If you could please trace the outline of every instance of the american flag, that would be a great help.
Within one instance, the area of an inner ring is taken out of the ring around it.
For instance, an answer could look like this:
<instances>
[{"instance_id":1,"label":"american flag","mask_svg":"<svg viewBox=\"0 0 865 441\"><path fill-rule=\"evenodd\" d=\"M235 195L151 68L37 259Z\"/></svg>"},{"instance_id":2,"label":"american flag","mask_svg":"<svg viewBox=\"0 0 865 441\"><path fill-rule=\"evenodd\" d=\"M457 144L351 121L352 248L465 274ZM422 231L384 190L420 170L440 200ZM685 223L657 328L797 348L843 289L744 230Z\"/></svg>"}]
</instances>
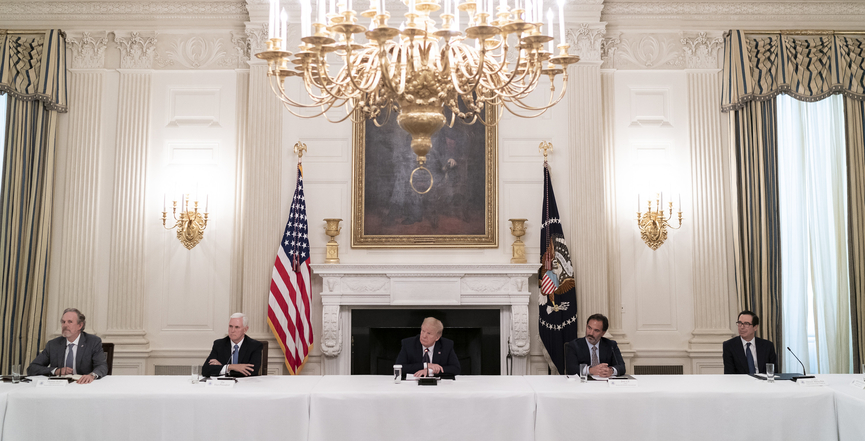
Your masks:
<instances>
[{"instance_id":1,"label":"american flag","mask_svg":"<svg viewBox=\"0 0 865 441\"><path fill-rule=\"evenodd\" d=\"M308 228L304 195L302 168L299 163L297 183L293 198L288 221L277 254L274 265L268 303L268 323L285 355L285 364L291 374L299 374L313 345L313 338L310 314L311 307Z\"/></svg>"}]
</instances>

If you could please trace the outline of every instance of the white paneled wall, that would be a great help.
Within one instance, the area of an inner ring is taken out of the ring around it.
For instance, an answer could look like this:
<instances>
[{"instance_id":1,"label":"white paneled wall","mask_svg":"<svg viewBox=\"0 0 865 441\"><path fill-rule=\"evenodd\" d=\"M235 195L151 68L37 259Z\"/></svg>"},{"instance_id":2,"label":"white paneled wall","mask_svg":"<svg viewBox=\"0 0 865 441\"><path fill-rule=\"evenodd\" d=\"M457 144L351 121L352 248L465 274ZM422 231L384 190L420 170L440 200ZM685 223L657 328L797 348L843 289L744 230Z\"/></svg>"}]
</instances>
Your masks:
<instances>
[{"instance_id":1,"label":"white paneled wall","mask_svg":"<svg viewBox=\"0 0 865 441\"><path fill-rule=\"evenodd\" d=\"M681 364L686 373L715 372L720 364L719 338L729 331L729 310L735 302L727 284L705 282L729 280L727 257L729 223L711 215L711 205L725 202L721 117L712 98L718 83L704 66L690 66L685 44L673 33L606 36L603 24L575 25L569 36L585 62L572 68L566 99L539 118L523 119L504 113L498 136L498 249L352 249L349 244L352 195L352 124L294 117L280 107L267 86L264 65L245 61L262 43L262 30L253 20L242 37L235 30L179 31L160 36L152 46L142 42L138 59L123 58L123 40L106 39L104 60L71 69L72 111L62 119L58 149L57 211L50 278L48 334L56 334L59 311L69 305L87 309L88 329L118 344L116 374L154 373L157 367L201 363L214 340L225 335L228 314L240 309L251 315L250 335L271 340L271 373L281 373L284 367L265 320L267 293L278 237L285 225L296 180L297 158L291 147L300 140L310 147L303 160L313 262L323 263L325 250L324 218L342 218L343 232L337 237L342 263L508 263L512 253L508 218L527 218L526 250L530 263L537 260L543 185L541 140L554 143L549 160L558 206L576 268L581 321L594 311L611 315L612 332L623 344L629 364ZM210 219L201 244L188 251L160 223L164 194L168 205L182 192L209 198ZM680 193L685 221L656 252L641 242L635 219L638 194L645 210L646 198L660 191L677 206ZM537 287L533 285L529 314L531 337L528 372L547 373L537 332ZM327 362L316 342L303 373L327 374ZM313 295L314 335L321 336L321 299ZM530 101L544 103L550 86L545 78ZM644 47L664 48L660 53L640 53ZM321 281L315 278L312 290L320 293ZM83 45L72 45L71 52L81 54ZM646 41L662 42L654 46L639 46Z\"/></svg>"}]
</instances>

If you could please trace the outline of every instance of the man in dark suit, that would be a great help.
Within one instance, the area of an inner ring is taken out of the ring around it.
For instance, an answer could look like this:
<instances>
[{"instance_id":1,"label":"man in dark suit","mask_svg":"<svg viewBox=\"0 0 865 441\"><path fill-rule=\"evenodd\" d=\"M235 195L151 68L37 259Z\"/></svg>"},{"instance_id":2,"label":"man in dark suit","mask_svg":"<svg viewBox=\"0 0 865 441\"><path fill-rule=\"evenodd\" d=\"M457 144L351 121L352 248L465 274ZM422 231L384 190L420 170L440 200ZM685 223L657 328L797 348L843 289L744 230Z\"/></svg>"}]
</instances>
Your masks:
<instances>
[{"instance_id":1,"label":"man in dark suit","mask_svg":"<svg viewBox=\"0 0 865 441\"><path fill-rule=\"evenodd\" d=\"M427 368L431 370L433 375L437 376L443 373L455 375L460 375L460 365L453 348L453 341L446 338L441 338L443 327L442 322L432 317L428 317L424 321L421 328L421 333L417 336L403 339L401 349L395 364L403 365L403 376L412 373L417 377L427 377L428 373L424 368L424 363L427 362Z\"/></svg>"},{"instance_id":2,"label":"man in dark suit","mask_svg":"<svg viewBox=\"0 0 865 441\"><path fill-rule=\"evenodd\" d=\"M82 385L107 375L108 368L100 337L83 332L86 324L86 318L80 311L74 308L66 308L61 318L61 336L51 340L47 343L45 348L31 363L28 367L28 375L55 375L59 376L68 375L81 375L77 382Z\"/></svg>"},{"instance_id":3,"label":"man in dark suit","mask_svg":"<svg viewBox=\"0 0 865 441\"><path fill-rule=\"evenodd\" d=\"M568 342L566 350L566 370L569 375L577 375L580 364L586 364L588 373L593 376L605 378L626 374L626 367L622 356L616 342L604 337L609 325L608 318L601 314L593 314L588 318L586 328L586 336Z\"/></svg>"},{"instance_id":4,"label":"man in dark suit","mask_svg":"<svg viewBox=\"0 0 865 441\"><path fill-rule=\"evenodd\" d=\"M777 364L777 358L774 344L770 341L755 337L756 332L759 325L759 316L748 310L741 312L738 317L737 324L739 336L723 342L723 361L725 374L741 374L766 373L766 363Z\"/></svg>"},{"instance_id":5,"label":"man in dark suit","mask_svg":"<svg viewBox=\"0 0 865 441\"><path fill-rule=\"evenodd\" d=\"M245 335L248 329L248 319L243 313L235 313L230 316L228 332L228 336L214 341L212 349L202 368L202 375L208 377L226 375L235 377L256 376L260 375L263 344Z\"/></svg>"}]
</instances>

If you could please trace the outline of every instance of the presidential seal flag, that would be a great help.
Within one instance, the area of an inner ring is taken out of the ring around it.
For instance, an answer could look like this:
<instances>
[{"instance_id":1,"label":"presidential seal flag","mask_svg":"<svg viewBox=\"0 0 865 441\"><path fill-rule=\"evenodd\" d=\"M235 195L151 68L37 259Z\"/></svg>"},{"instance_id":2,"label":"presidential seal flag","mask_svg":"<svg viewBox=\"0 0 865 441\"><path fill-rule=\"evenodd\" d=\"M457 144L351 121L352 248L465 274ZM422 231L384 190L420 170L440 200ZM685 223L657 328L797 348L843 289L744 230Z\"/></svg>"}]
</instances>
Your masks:
<instances>
[{"instance_id":1,"label":"presidential seal flag","mask_svg":"<svg viewBox=\"0 0 865 441\"><path fill-rule=\"evenodd\" d=\"M279 245L273 269L268 304L268 324L284 353L286 367L290 374L299 374L306 361L313 344L311 316L311 284L310 280L308 228L303 183L302 166L298 164L298 177L287 224Z\"/></svg>"},{"instance_id":2,"label":"presidential seal flag","mask_svg":"<svg viewBox=\"0 0 865 441\"><path fill-rule=\"evenodd\" d=\"M544 346L545 356L554 374L564 374L564 344L578 337L577 314L574 272L561 224L551 181L549 166L545 160L544 167L544 194L542 212L542 226L540 239L541 261L538 277L540 287L539 306L539 334Z\"/></svg>"}]
</instances>

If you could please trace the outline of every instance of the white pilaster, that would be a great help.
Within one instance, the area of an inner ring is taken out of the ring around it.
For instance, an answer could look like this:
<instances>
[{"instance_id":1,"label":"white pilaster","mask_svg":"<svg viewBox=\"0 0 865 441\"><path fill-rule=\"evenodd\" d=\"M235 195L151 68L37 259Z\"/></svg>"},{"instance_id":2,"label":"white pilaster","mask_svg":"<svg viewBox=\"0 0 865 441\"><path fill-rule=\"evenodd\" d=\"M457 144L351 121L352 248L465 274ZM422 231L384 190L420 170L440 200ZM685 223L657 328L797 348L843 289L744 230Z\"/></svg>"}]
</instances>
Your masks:
<instances>
[{"instance_id":1,"label":"white pilaster","mask_svg":"<svg viewBox=\"0 0 865 441\"><path fill-rule=\"evenodd\" d=\"M571 209L567 223L569 230L567 237L575 270L579 320L582 324L590 314L599 313L609 315L608 250L608 222L605 195L607 182L605 177L606 163L606 151L604 143L604 115L602 103L601 58L601 43L605 31L603 23L582 24L568 31L568 41L571 46L571 53L581 56L581 61L571 68L568 100L570 119L568 148L571 153L571 166L569 170L558 170L570 174Z\"/></svg>"},{"instance_id":2,"label":"white pilaster","mask_svg":"<svg viewBox=\"0 0 865 441\"><path fill-rule=\"evenodd\" d=\"M266 319L271 275L279 239L285 227L286 220L282 214L283 199L282 186L283 161L282 156L282 118L284 110L269 86L266 63L253 57L250 63L247 123L247 137L245 141L243 163L242 240L242 311L250 317L250 334L256 337L270 335ZM263 49L266 33L264 26L250 24L247 28L253 55ZM285 171L294 177L294 167Z\"/></svg>"},{"instance_id":3,"label":"white pilaster","mask_svg":"<svg viewBox=\"0 0 865 441\"><path fill-rule=\"evenodd\" d=\"M104 67L104 53L107 43L107 33L85 33L68 33L67 46L71 52L68 87L69 101L69 131L67 145L65 183L61 184L65 189L63 217L64 221L60 237L59 275L58 306L61 311L68 307L76 307L89 317L88 323L90 332L104 328L105 319L98 316L95 301L96 283L99 272L97 268L98 217L99 153L103 145L102 133L103 125L102 102L105 72ZM59 333L59 321L55 320L60 314L51 312L48 322L55 333Z\"/></svg>"},{"instance_id":4,"label":"white pilaster","mask_svg":"<svg viewBox=\"0 0 865 441\"><path fill-rule=\"evenodd\" d=\"M145 355L139 352L149 350L149 343L145 336L144 322L145 290L144 272L145 262L145 241L142 233L145 229L145 194L147 150L149 145L151 93L153 52L156 44L156 34L134 32L127 34L115 33L115 40L121 52L121 63L118 99L118 106L111 239L111 263L109 280L107 328L104 339L118 344L126 356Z\"/></svg>"},{"instance_id":5,"label":"white pilaster","mask_svg":"<svg viewBox=\"0 0 865 441\"><path fill-rule=\"evenodd\" d=\"M244 225L243 196L246 154L248 131L248 119L247 110L249 102L250 72L248 66L249 56L249 37L245 35L234 35L232 40L239 55L243 55L247 63L246 68L236 70L237 74L236 103L235 103L237 118L237 145L235 183L236 187L234 206L234 231L232 235L231 260L231 282L229 297L229 311L238 312L242 309L243 275L243 229Z\"/></svg>"},{"instance_id":6,"label":"white pilaster","mask_svg":"<svg viewBox=\"0 0 865 441\"><path fill-rule=\"evenodd\" d=\"M692 372L698 373L705 368L718 369L721 365L721 343L732 335L730 315L730 291L726 253L727 241L725 218L719 208L724 206L724 148L722 144L721 124L719 119L721 80L716 54L723 44L720 38L708 39L704 33L695 38L682 37L687 66L686 72L688 84L688 114L690 125L693 223L694 323L694 331L688 345L693 364Z\"/></svg>"}]
</instances>

